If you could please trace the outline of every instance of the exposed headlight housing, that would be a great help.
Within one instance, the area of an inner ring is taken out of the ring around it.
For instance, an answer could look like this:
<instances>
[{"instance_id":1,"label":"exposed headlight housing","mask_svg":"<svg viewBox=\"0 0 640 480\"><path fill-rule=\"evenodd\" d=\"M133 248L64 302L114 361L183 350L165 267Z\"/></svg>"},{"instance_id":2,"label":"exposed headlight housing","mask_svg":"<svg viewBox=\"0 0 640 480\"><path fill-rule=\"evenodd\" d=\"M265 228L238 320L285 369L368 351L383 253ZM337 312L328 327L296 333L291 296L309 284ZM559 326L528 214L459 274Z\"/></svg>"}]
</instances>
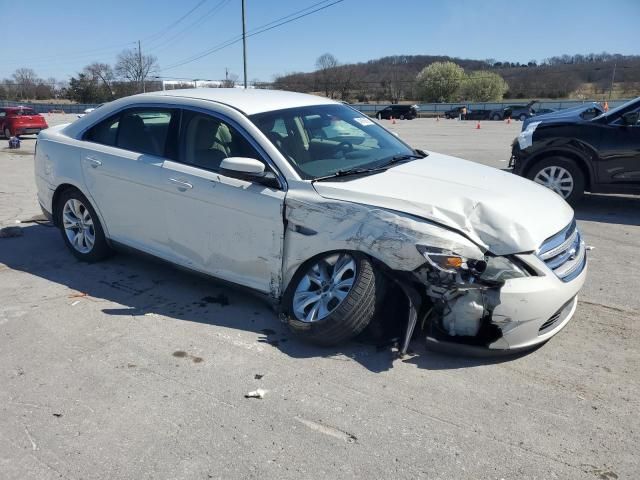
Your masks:
<instances>
[{"instance_id":1,"label":"exposed headlight housing","mask_svg":"<svg viewBox=\"0 0 640 480\"><path fill-rule=\"evenodd\" d=\"M428 263L438 271L452 274L461 273L468 273L484 281L495 283L502 283L506 280L530 276L526 269L522 267L507 257L499 256L488 256L484 260L470 259L463 256L452 251L440 248L418 245L417 249L424 256Z\"/></svg>"},{"instance_id":2,"label":"exposed headlight housing","mask_svg":"<svg viewBox=\"0 0 640 480\"><path fill-rule=\"evenodd\" d=\"M494 282L503 282L510 279L519 278L530 276L528 272L507 257L499 256L494 257L486 257L486 267L480 278L483 280Z\"/></svg>"}]
</instances>

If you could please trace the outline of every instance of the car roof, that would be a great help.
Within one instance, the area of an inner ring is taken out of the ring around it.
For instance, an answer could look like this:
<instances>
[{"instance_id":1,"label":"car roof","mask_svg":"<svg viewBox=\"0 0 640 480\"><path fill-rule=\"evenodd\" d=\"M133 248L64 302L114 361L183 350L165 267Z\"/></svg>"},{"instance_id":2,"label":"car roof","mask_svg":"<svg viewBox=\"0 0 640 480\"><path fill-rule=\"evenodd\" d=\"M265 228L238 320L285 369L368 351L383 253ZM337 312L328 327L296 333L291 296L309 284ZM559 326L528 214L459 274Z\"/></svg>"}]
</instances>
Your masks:
<instances>
[{"instance_id":1,"label":"car roof","mask_svg":"<svg viewBox=\"0 0 640 480\"><path fill-rule=\"evenodd\" d=\"M9 106L5 107L0 107L3 109L8 111L27 110L25 109L32 110L33 110L33 107L27 106Z\"/></svg>"},{"instance_id":2,"label":"car roof","mask_svg":"<svg viewBox=\"0 0 640 480\"><path fill-rule=\"evenodd\" d=\"M259 89L225 88L196 88L192 89L184 89L170 90L141 94L141 96L174 97L179 97L206 100L221 103L237 109L248 115L283 109L318 105L335 104L340 105L340 102L319 96L286 91Z\"/></svg>"}]
</instances>

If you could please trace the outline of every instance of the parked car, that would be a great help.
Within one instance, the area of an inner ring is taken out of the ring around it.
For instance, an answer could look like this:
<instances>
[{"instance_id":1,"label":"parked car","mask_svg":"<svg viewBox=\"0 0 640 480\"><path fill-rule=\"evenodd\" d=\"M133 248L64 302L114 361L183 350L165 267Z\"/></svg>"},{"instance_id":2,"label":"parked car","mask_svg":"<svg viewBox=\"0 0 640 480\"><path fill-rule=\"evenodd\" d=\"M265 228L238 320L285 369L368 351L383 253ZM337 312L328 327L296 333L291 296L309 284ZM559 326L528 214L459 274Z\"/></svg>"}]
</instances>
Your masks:
<instances>
[{"instance_id":1,"label":"parked car","mask_svg":"<svg viewBox=\"0 0 640 480\"><path fill-rule=\"evenodd\" d=\"M451 109L444 112L444 117L447 119L454 119L459 118L462 112L463 108L466 108L463 106L452 107Z\"/></svg>"},{"instance_id":2,"label":"parked car","mask_svg":"<svg viewBox=\"0 0 640 480\"><path fill-rule=\"evenodd\" d=\"M388 106L381 110L376 113L376 117L380 119L391 119L391 118L403 120L409 120L414 119L418 117L418 109L419 109L417 105L400 105L396 104Z\"/></svg>"},{"instance_id":3,"label":"parked car","mask_svg":"<svg viewBox=\"0 0 640 480\"><path fill-rule=\"evenodd\" d=\"M472 110L468 109L464 120L485 120L489 118L489 111L482 109L476 109ZM445 118L459 118L462 112L462 107L454 107L454 108L445 112Z\"/></svg>"},{"instance_id":4,"label":"parked car","mask_svg":"<svg viewBox=\"0 0 640 480\"><path fill-rule=\"evenodd\" d=\"M324 346L344 342L363 331L391 299L404 299L408 303L403 351L418 319L426 325L431 341L498 351L526 349L547 341L567 324L576 309L577 295L586 278L586 252L570 206L551 191L507 172L439 154L416 150L357 110L329 99L303 94L265 90L193 89L149 93L116 100L71 124L53 127L40 135L34 160L39 204L61 231L64 242L78 260L92 262L106 258L111 249L122 246L154 255L174 264L253 289L278 306L281 316L300 337Z\"/></svg>"},{"instance_id":5,"label":"parked car","mask_svg":"<svg viewBox=\"0 0 640 480\"><path fill-rule=\"evenodd\" d=\"M525 120L522 124L522 132L526 129L531 122L545 122L557 120L559 119L571 121L576 120L589 120L604 113L604 109L598 102L590 102L585 104L567 109L556 111L546 114L539 114L540 110L536 111L536 115Z\"/></svg>"},{"instance_id":6,"label":"parked car","mask_svg":"<svg viewBox=\"0 0 640 480\"><path fill-rule=\"evenodd\" d=\"M559 117L542 122L532 122L513 142L510 166L516 174L526 177L555 191L570 203L576 203L585 191L603 193L640 193L640 97L590 120L584 120L578 115L570 117Z\"/></svg>"},{"instance_id":7,"label":"parked car","mask_svg":"<svg viewBox=\"0 0 640 480\"><path fill-rule=\"evenodd\" d=\"M5 138L9 138L13 136L17 136L33 134L37 134L48 127L47 123L44 117L31 108L23 107L2 107L0 110L0 130L3 134Z\"/></svg>"},{"instance_id":8,"label":"parked car","mask_svg":"<svg viewBox=\"0 0 640 480\"><path fill-rule=\"evenodd\" d=\"M524 121L534 115L534 111L532 107L538 100L534 100L525 105L510 105L501 109L493 110L490 113L489 118L492 120L503 120L509 118L516 120Z\"/></svg>"}]
</instances>

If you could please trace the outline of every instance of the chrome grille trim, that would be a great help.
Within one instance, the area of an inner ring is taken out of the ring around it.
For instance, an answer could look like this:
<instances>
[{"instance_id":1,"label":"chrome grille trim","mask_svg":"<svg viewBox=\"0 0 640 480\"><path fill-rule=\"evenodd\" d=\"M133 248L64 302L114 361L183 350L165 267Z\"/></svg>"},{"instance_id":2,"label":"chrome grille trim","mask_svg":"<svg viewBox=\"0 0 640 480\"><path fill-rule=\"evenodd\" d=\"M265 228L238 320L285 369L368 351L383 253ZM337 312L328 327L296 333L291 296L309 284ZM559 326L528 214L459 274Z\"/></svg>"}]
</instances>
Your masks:
<instances>
[{"instance_id":1,"label":"chrome grille trim","mask_svg":"<svg viewBox=\"0 0 640 480\"><path fill-rule=\"evenodd\" d=\"M574 219L570 224L558 233L545 241L536 253L536 254L556 276L565 282L569 282L578 276L582 271L586 265L586 248Z\"/></svg>"}]
</instances>

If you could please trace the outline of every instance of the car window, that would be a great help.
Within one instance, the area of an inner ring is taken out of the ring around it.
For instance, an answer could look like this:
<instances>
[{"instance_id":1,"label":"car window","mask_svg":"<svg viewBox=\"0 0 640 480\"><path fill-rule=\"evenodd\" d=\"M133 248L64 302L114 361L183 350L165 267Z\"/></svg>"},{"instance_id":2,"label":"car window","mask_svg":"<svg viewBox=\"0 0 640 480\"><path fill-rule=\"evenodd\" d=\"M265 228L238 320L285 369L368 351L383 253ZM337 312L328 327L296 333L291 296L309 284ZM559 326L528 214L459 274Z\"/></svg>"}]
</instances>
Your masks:
<instances>
[{"instance_id":1,"label":"car window","mask_svg":"<svg viewBox=\"0 0 640 480\"><path fill-rule=\"evenodd\" d=\"M180 160L184 163L212 171L218 171L222 160L229 157L247 157L262 161L261 157L255 149L243 135L230 124L218 118L201 113L185 111L183 117L184 130ZM283 125L277 125L277 130L283 129ZM277 131L275 135L282 135Z\"/></svg>"},{"instance_id":2,"label":"car window","mask_svg":"<svg viewBox=\"0 0 640 480\"><path fill-rule=\"evenodd\" d=\"M172 117L175 113L169 109L136 109L123 112L120 118L117 135L116 146L120 148L136 152L159 156L164 156L165 148L166 144Z\"/></svg>"},{"instance_id":3,"label":"car window","mask_svg":"<svg viewBox=\"0 0 640 480\"><path fill-rule=\"evenodd\" d=\"M340 170L356 168L374 168L387 162L397 155L411 155L415 153L408 146L367 117L343 105L320 105L267 112L250 116L252 120L303 178L312 179L333 174ZM284 122L288 132L288 137L277 137L273 135L274 125Z\"/></svg>"},{"instance_id":4,"label":"car window","mask_svg":"<svg viewBox=\"0 0 640 480\"><path fill-rule=\"evenodd\" d=\"M6 111L4 110L0 110L0 117L5 117L6 115Z\"/></svg>"},{"instance_id":5,"label":"car window","mask_svg":"<svg viewBox=\"0 0 640 480\"><path fill-rule=\"evenodd\" d=\"M110 146L115 146L116 142L118 128L120 115L116 115L105 120L97 124L88 130L84 136L84 140Z\"/></svg>"},{"instance_id":6,"label":"car window","mask_svg":"<svg viewBox=\"0 0 640 480\"><path fill-rule=\"evenodd\" d=\"M23 108L25 109L20 109L16 111L16 115L23 116L30 116L37 115L37 111L36 113L33 109Z\"/></svg>"}]
</instances>

